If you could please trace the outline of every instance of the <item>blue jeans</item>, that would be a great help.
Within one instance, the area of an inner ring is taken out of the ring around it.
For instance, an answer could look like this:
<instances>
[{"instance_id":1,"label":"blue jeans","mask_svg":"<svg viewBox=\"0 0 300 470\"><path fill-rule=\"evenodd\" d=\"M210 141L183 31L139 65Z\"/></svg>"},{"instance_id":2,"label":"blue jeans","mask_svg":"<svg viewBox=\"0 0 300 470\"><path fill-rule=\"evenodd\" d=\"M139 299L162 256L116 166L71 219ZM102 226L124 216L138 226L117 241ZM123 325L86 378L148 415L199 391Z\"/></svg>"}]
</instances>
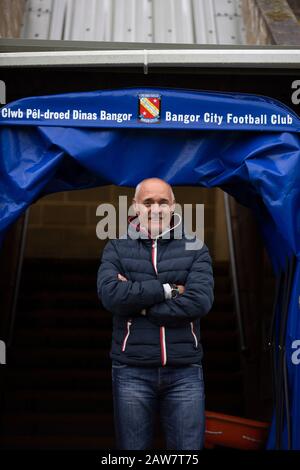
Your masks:
<instances>
[{"instance_id":1,"label":"blue jeans","mask_svg":"<svg viewBox=\"0 0 300 470\"><path fill-rule=\"evenodd\" d=\"M202 364L192 364L185 366L143 367L130 366L125 364L120 365L112 364L112 381L114 412L114 419L117 449L136 450L152 449L156 410L158 410L166 441L166 449L171 450L199 450L203 448L205 428L205 397Z\"/></svg>"}]
</instances>

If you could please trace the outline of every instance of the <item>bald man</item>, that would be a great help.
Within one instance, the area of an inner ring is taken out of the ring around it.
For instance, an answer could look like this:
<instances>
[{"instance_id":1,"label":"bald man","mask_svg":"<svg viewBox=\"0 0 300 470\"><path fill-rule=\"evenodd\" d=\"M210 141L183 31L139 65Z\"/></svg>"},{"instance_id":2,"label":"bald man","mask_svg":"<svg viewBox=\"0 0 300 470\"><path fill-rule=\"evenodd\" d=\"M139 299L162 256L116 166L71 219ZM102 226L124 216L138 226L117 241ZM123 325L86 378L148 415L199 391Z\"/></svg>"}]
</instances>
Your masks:
<instances>
[{"instance_id":1,"label":"bald man","mask_svg":"<svg viewBox=\"0 0 300 470\"><path fill-rule=\"evenodd\" d=\"M116 445L118 449L137 450L152 448L155 417L158 410L168 450L199 450L203 448L205 425L205 400L202 363L203 352L200 340L200 319L210 311L214 298L213 292L214 284L211 258L207 246L203 243L195 244L192 250L186 248L191 239L186 232L179 213L175 213L175 198L171 185L158 178L147 178L137 185L132 204L136 215L129 217L127 233L117 240L110 240L104 248L97 278L98 295L104 307L113 314L113 330L110 357L112 361L112 378Z\"/></svg>"}]
</instances>

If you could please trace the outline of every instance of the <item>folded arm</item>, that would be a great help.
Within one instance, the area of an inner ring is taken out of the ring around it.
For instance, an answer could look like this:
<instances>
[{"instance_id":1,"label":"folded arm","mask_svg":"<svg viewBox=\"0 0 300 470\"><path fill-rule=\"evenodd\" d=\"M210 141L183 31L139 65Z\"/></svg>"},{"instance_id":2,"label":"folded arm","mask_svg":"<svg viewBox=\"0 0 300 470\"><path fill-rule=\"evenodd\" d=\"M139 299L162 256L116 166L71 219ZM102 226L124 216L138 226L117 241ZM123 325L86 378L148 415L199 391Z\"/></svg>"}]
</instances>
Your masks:
<instances>
[{"instance_id":1,"label":"folded arm","mask_svg":"<svg viewBox=\"0 0 300 470\"><path fill-rule=\"evenodd\" d=\"M214 298L214 285L212 263L207 246L203 245L202 249L197 252L194 260L187 277L185 286L184 293L173 299L160 301L146 310L148 320L159 326L179 326L185 323L190 322L207 314L212 306Z\"/></svg>"},{"instance_id":2,"label":"folded arm","mask_svg":"<svg viewBox=\"0 0 300 470\"><path fill-rule=\"evenodd\" d=\"M128 280L124 282L118 279L118 274L121 274L123 271L117 251L113 241L109 241L104 248L97 276L97 289L98 295L105 309L115 314L124 316L133 315L140 315L141 310L163 301L165 297L164 288L160 281L156 279L141 281L142 282Z\"/></svg>"}]
</instances>

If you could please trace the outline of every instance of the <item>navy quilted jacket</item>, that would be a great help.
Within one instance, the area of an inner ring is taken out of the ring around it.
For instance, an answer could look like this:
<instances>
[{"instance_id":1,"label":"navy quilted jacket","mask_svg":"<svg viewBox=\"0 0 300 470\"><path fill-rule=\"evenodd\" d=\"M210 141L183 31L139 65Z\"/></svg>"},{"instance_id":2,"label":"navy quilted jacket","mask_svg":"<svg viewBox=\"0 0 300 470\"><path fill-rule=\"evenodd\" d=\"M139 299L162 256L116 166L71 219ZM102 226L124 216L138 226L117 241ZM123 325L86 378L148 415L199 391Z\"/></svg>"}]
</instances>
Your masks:
<instances>
[{"instance_id":1,"label":"navy quilted jacket","mask_svg":"<svg viewBox=\"0 0 300 470\"><path fill-rule=\"evenodd\" d=\"M214 284L211 258L207 247L204 243L201 248L190 250L186 249L186 242L192 242L186 236L180 222L174 226L174 217L172 220L169 238L159 237L153 240L142 235L131 218L128 227L128 234L118 239L108 241L103 251L97 277L97 287L98 295L104 307L113 314L113 331L110 358L115 361L131 365L146 366L183 365L193 363L201 363L203 352L200 340L200 320L211 308L214 299L213 290ZM164 282L185 285L185 292L174 299L166 300L163 287ZM174 237L174 229L179 225L183 238ZM117 279L118 272L126 277L128 281L121 281ZM130 235L134 230L136 239L132 239Z\"/></svg>"}]
</instances>

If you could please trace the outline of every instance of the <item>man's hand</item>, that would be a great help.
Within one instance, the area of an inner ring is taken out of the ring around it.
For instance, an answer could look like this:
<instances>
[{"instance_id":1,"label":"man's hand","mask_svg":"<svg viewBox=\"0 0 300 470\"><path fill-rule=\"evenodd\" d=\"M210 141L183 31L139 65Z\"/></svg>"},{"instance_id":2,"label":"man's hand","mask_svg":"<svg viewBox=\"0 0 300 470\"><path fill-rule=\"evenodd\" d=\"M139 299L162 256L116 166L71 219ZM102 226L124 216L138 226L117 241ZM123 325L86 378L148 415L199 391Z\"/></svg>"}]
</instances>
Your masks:
<instances>
[{"instance_id":1,"label":"man's hand","mask_svg":"<svg viewBox=\"0 0 300 470\"><path fill-rule=\"evenodd\" d=\"M177 286L179 290L179 294L183 294L185 290L185 286L181 285L177 285Z\"/></svg>"},{"instance_id":2,"label":"man's hand","mask_svg":"<svg viewBox=\"0 0 300 470\"><path fill-rule=\"evenodd\" d=\"M184 285L177 285L177 286L179 290L179 294L183 294L185 290L185 289ZM122 275L119 272L118 275L118 279L121 281L127 281L127 278Z\"/></svg>"},{"instance_id":3,"label":"man's hand","mask_svg":"<svg viewBox=\"0 0 300 470\"><path fill-rule=\"evenodd\" d=\"M127 278L119 273L118 274L118 280L123 281L121 282L126 282L127 280ZM179 290L179 294L183 294L185 290L185 287L182 285L177 285L177 286ZM145 314L147 313L145 308L143 308L140 313L143 315L147 315Z\"/></svg>"},{"instance_id":4,"label":"man's hand","mask_svg":"<svg viewBox=\"0 0 300 470\"><path fill-rule=\"evenodd\" d=\"M186 288L182 285L177 285L177 286L179 290L179 294L183 294L185 289ZM127 278L119 273L118 274L118 280L122 281L123 282L127 281ZM145 315L146 313L146 309L142 309L141 314Z\"/></svg>"}]
</instances>

